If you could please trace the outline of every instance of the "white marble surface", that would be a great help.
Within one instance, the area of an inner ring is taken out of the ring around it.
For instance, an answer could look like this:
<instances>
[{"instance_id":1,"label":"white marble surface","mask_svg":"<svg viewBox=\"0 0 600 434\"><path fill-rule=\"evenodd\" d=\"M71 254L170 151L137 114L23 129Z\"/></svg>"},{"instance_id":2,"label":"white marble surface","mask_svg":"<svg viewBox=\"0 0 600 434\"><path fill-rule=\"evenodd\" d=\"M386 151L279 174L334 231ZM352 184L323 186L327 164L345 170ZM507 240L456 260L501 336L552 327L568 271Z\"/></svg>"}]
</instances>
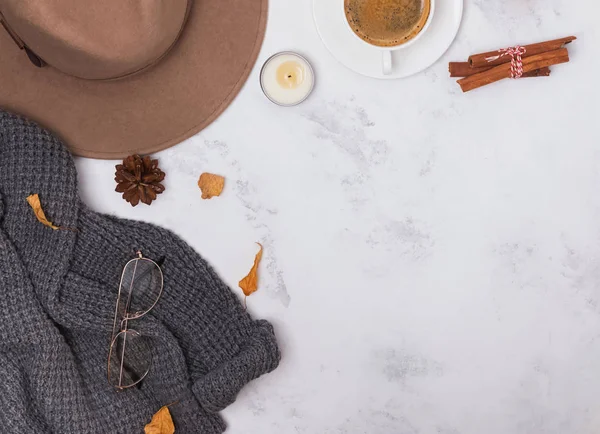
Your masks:
<instances>
[{"instance_id":1,"label":"white marble surface","mask_svg":"<svg viewBox=\"0 0 600 434\"><path fill-rule=\"evenodd\" d=\"M298 50L312 60L319 79L315 93L301 107L282 109L265 100L258 86L258 65L238 98L219 120L189 141L157 155L167 175L166 191L153 206L132 208L113 192L114 161L77 160L84 200L96 210L164 225L181 235L206 257L233 288L249 269L259 240L265 247L260 290L247 301L251 312L274 322L284 356L280 368L248 386L225 414L231 433L270 434L567 434L600 432L600 190L599 77L600 5L592 0L466 0L463 26L450 51L428 71L402 81L380 82L348 72L331 57L318 38L311 18L311 0L271 0L268 30L259 63L280 49ZM570 46L572 63L553 68L552 77L500 83L465 95L447 74L447 61L464 59L468 54L518 42L533 42L576 33L580 40ZM196 181L203 170L228 177L223 197L202 201Z\"/></svg>"}]
</instances>

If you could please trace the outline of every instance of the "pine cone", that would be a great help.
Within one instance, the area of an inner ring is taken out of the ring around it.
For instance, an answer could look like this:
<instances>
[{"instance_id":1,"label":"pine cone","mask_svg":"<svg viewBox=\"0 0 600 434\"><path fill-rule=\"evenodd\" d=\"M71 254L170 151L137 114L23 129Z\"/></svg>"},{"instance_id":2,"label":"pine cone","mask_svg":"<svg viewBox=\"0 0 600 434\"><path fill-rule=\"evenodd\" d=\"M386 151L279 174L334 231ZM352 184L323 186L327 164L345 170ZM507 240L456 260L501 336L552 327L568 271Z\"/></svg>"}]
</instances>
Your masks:
<instances>
[{"instance_id":1,"label":"pine cone","mask_svg":"<svg viewBox=\"0 0 600 434\"><path fill-rule=\"evenodd\" d=\"M151 160L149 156L141 157L136 154L125 158L122 164L116 165L115 181L117 182L116 192L123 193L122 197L134 207L140 202L150 205L165 188L160 182L164 180L165 176L164 172L158 168L158 160Z\"/></svg>"}]
</instances>

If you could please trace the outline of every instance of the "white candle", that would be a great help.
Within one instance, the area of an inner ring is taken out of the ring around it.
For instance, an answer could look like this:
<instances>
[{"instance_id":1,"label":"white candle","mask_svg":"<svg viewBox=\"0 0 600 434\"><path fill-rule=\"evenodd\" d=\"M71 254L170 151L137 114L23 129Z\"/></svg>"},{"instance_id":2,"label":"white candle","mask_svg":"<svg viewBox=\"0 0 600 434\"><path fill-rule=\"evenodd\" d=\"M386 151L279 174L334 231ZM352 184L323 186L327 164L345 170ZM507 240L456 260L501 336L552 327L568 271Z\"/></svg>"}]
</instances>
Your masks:
<instances>
[{"instance_id":1,"label":"white candle","mask_svg":"<svg viewBox=\"0 0 600 434\"><path fill-rule=\"evenodd\" d=\"M297 105L306 99L312 91L314 86L314 73L311 66L306 59L299 55L291 52L283 52L274 55L266 61L262 69L260 78L262 90L270 100L278 105L287 106Z\"/></svg>"}]
</instances>

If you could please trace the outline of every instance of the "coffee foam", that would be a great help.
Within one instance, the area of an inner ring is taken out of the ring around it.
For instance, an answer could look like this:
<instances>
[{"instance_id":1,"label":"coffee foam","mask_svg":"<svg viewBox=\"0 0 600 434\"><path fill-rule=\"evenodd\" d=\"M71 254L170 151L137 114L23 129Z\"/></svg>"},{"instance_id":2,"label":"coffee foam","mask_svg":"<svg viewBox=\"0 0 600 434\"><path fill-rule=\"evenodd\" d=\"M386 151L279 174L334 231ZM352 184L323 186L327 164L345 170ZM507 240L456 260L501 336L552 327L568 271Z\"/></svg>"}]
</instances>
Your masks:
<instances>
[{"instance_id":1,"label":"coffee foam","mask_svg":"<svg viewBox=\"0 0 600 434\"><path fill-rule=\"evenodd\" d=\"M392 47L408 42L420 33L429 17L431 4L430 0L345 0L345 9L346 17L353 31L362 39L371 44L382 47Z\"/></svg>"}]
</instances>

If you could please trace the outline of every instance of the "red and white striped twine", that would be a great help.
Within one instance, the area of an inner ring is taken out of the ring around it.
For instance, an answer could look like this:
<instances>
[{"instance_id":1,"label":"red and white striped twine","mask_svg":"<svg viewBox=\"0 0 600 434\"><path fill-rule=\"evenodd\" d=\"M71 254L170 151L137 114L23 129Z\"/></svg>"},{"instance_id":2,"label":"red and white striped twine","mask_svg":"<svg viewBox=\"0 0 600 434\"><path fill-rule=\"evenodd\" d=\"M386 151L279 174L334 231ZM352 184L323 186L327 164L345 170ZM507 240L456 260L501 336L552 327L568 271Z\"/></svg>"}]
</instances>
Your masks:
<instances>
[{"instance_id":1,"label":"red and white striped twine","mask_svg":"<svg viewBox=\"0 0 600 434\"><path fill-rule=\"evenodd\" d=\"M526 52L526 48L518 45L517 46L501 49L498 51L501 53L499 57L502 57L507 55L511 56L511 78L516 79L521 78L523 74L523 66L522 57Z\"/></svg>"}]
</instances>

